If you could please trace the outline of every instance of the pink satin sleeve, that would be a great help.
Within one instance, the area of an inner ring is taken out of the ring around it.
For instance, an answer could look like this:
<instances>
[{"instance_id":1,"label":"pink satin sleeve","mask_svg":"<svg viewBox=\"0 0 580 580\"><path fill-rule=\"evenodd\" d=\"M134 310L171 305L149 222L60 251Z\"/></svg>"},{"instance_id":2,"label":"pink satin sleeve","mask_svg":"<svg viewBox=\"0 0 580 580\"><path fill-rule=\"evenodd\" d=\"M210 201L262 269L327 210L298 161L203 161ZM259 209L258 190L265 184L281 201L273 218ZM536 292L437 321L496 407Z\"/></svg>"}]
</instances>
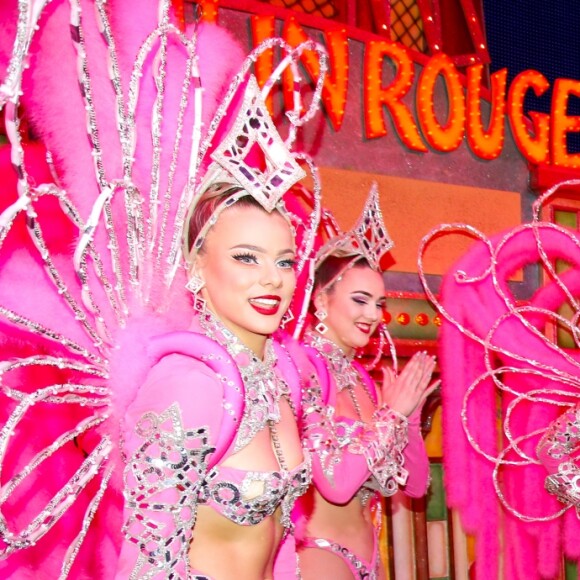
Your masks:
<instances>
[{"instance_id":1,"label":"pink satin sleeve","mask_svg":"<svg viewBox=\"0 0 580 580\"><path fill-rule=\"evenodd\" d=\"M430 465L420 427L421 407L413 412L408 418L408 443L403 452L404 460L404 465L408 472L408 477L406 485L402 489L406 495L416 498L421 497L427 492L430 480Z\"/></svg>"},{"instance_id":2,"label":"pink satin sleeve","mask_svg":"<svg viewBox=\"0 0 580 580\"><path fill-rule=\"evenodd\" d=\"M340 457L333 467L333 476L329 477L323 466L321 455L320 453L313 453L312 458L313 481L317 489L326 500L332 503L340 505L348 503L353 498L363 485L371 476L366 460L362 455L354 454L345 449L340 450Z\"/></svg>"},{"instance_id":3,"label":"pink satin sleeve","mask_svg":"<svg viewBox=\"0 0 580 580\"><path fill-rule=\"evenodd\" d=\"M335 443L328 433L334 431L334 424L329 424L326 402L331 385L326 365L315 356L314 352L287 335L280 336L282 342L299 373L302 391L302 411L301 430L305 447L311 449L313 483L321 494L329 501L338 504L347 503L357 492L369 476L366 460L360 455L345 453L341 454L341 460L333 466L332 477L329 477L328 465L324 465L324 459ZM359 429L351 420L345 419L355 431Z\"/></svg>"},{"instance_id":4,"label":"pink satin sleeve","mask_svg":"<svg viewBox=\"0 0 580 580\"><path fill-rule=\"evenodd\" d=\"M206 427L214 444L219 432L223 413L223 388L215 374L202 362L182 354L172 354L165 357L151 369L144 384L139 390L135 399L128 408L125 419L125 452L128 457L140 443L141 438L134 428L146 413L160 414L172 405L177 405L184 426L190 428Z\"/></svg>"},{"instance_id":5,"label":"pink satin sleeve","mask_svg":"<svg viewBox=\"0 0 580 580\"><path fill-rule=\"evenodd\" d=\"M172 570L186 577L187 549L191 539L194 516L171 513L172 507L185 500L193 515L196 509L194 489L200 476L199 467L192 467L194 459L186 452L196 447L211 452L217 441L223 414L223 389L216 375L198 360L179 354L170 354L153 367L126 413L124 424L124 453L127 458L124 493L126 501L123 518L126 528L116 578L126 580L136 571L136 565L144 559L138 544L149 534L147 527L160 536L151 540L148 545L158 543L162 552L168 545L173 559L179 560L178 567ZM161 580L168 572L161 568L150 577ZM145 564L137 572L138 578L153 569ZM140 507L133 509L127 504L136 498ZM182 481L186 484L172 485L174 481ZM186 499L184 490L189 490L190 495Z\"/></svg>"},{"instance_id":6,"label":"pink satin sleeve","mask_svg":"<svg viewBox=\"0 0 580 580\"><path fill-rule=\"evenodd\" d=\"M394 436L384 445L372 422L363 426L358 422L346 417L332 417L332 415L321 420L314 418L314 426L309 429L306 444L313 451L313 480L318 490L328 501L338 504L347 504L368 480L375 478L380 482L378 489L385 495L391 495L399 488L410 497L421 497L426 491L429 480L429 464L418 424L408 431L405 419L392 418ZM369 457L373 454L366 450L377 447L377 453L370 460L373 466L369 468ZM340 432L344 436L344 440L340 437L327 434ZM333 422L329 429L324 425ZM407 444L407 432L409 439Z\"/></svg>"},{"instance_id":7,"label":"pink satin sleeve","mask_svg":"<svg viewBox=\"0 0 580 580\"><path fill-rule=\"evenodd\" d=\"M369 468L369 459L361 451L373 436L372 429L375 425L366 425L346 417L334 416L334 407L329 403L334 387L326 365L316 355L314 350L302 345L286 344L300 372L303 391L303 412L302 429L304 444L312 453L313 482L319 492L329 501L336 504L344 504L350 501L373 474ZM392 460L391 467L395 470L394 464L399 460ZM407 422L401 417L401 425ZM358 447L358 452L353 452L354 447ZM406 425L401 428L406 431Z\"/></svg>"}]
</instances>

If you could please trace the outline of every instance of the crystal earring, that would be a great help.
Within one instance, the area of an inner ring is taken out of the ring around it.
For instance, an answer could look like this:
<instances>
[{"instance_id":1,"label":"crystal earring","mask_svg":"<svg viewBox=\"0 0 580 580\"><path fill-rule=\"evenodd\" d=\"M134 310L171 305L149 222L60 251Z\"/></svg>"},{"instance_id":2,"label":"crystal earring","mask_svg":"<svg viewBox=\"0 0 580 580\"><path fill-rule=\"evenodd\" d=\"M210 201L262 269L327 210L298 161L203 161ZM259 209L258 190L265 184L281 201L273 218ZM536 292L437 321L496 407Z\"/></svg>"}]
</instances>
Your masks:
<instances>
[{"instance_id":1,"label":"crystal earring","mask_svg":"<svg viewBox=\"0 0 580 580\"><path fill-rule=\"evenodd\" d=\"M197 312L202 313L205 311L206 303L199 293L205 284L204 280L200 276L194 272L190 277L188 281L185 286L194 296L194 308Z\"/></svg>"},{"instance_id":2,"label":"crystal earring","mask_svg":"<svg viewBox=\"0 0 580 580\"><path fill-rule=\"evenodd\" d=\"M289 309L288 309L282 318L280 324L280 328L285 328L285 326L295 318L291 310Z\"/></svg>"},{"instance_id":3,"label":"crystal earring","mask_svg":"<svg viewBox=\"0 0 580 580\"><path fill-rule=\"evenodd\" d=\"M205 284L202 278L196 273L192 273L192 274L185 286L187 290L188 290L195 295L198 294Z\"/></svg>"},{"instance_id":4,"label":"crystal earring","mask_svg":"<svg viewBox=\"0 0 580 580\"><path fill-rule=\"evenodd\" d=\"M322 322L327 318L328 314L325 309L318 309L313 315L320 321L315 327L315 329L319 334L324 335L328 331L328 327Z\"/></svg>"}]
</instances>

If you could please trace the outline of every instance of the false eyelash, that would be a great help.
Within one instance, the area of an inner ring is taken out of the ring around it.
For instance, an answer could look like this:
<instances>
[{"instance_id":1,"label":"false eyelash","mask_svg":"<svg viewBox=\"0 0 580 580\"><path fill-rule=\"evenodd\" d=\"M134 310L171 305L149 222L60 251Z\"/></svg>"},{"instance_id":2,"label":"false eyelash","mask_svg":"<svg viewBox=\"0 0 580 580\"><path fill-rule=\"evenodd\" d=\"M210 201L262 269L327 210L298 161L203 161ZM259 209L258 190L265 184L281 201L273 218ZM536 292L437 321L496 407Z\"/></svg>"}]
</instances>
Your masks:
<instances>
[{"instance_id":1,"label":"false eyelash","mask_svg":"<svg viewBox=\"0 0 580 580\"><path fill-rule=\"evenodd\" d=\"M244 258L252 260L255 262L257 261L257 257L253 254L249 253L240 253L238 254L234 254L233 257L234 259L239 260L242 258Z\"/></svg>"}]
</instances>

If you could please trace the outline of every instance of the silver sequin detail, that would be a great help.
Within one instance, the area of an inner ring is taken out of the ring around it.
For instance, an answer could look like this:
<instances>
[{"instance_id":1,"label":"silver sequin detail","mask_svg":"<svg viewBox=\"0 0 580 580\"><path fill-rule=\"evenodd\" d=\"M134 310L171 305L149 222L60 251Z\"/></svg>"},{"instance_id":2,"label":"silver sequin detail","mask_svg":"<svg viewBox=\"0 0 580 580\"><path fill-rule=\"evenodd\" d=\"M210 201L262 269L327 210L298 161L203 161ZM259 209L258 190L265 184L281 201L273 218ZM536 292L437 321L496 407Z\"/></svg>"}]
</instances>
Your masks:
<instances>
[{"instance_id":1,"label":"silver sequin detail","mask_svg":"<svg viewBox=\"0 0 580 580\"><path fill-rule=\"evenodd\" d=\"M311 411L319 413L316 422L309 418L307 422L306 436L309 447L319 455L326 476L332 481L335 465L341 461L342 454L346 451L364 456L372 476L369 484L385 496L391 496L407 481L408 473L404 466L403 450L408 443L407 426L407 418L385 406L376 409L370 421L365 423L361 420L353 422L337 421L334 416L336 410L328 405L324 407L320 405L317 409L314 405ZM338 346L316 333L308 332L306 336L306 343L313 347L325 361L332 377L340 391L344 389L348 390L357 384L362 384L369 398L374 401L372 395L367 389L364 381L352 364L352 359L346 356Z\"/></svg>"},{"instance_id":2,"label":"silver sequin detail","mask_svg":"<svg viewBox=\"0 0 580 580\"><path fill-rule=\"evenodd\" d=\"M243 356L244 364L237 364L244 384L244 394L245 404L243 416L238 430L234 447L234 452L241 450L262 430L267 426L268 421L279 422L280 418L279 402L281 397L286 397L290 402L290 394L288 386L281 376L275 370L276 358L270 338L266 344L264 361L262 361L232 333L210 312L206 311L200 318L200 323L206 335L226 348L229 354L236 360Z\"/></svg>"},{"instance_id":3,"label":"silver sequin detail","mask_svg":"<svg viewBox=\"0 0 580 580\"><path fill-rule=\"evenodd\" d=\"M209 442L208 428L185 429L178 404L174 403L165 411L159 414L150 412L143 415L134 429L143 442L129 459L125 471L125 509L132 513L123 526L124 538L138 546L140 553L130 579L152 578L161 573L166 578L187 578L187 552L196 520L198 495L208 472L208 457L215 449Z\"/></svg>"}]
</instances>

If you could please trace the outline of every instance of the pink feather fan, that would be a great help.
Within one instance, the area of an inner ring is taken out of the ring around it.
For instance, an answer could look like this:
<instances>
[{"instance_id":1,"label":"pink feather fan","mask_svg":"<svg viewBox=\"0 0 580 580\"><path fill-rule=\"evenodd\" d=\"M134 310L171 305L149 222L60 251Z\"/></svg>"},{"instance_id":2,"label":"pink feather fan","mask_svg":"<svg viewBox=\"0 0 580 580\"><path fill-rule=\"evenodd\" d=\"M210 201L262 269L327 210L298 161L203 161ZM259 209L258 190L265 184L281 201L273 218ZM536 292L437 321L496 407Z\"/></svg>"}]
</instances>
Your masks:
<instances>
[{"instance_id":1,"label":"pink feather fan","mask_svg":"<svg viewBox=\"0 0 580 580\"><path fill-rule=\"evenodd\" d=\"M111 412L119 419L150 365L145 350L148 336L186 327L192 314L183 269L174 266L181 199L200 168L196 148L242 60L242 51L226 32L210 25L182 33L172 23L167 1L160 13L155 2L120 1L71 3L62 1L24 3L20 29L16 30L16 0L0 3L3 34L0 43L0 70L4 76L0 94L12 147L0 152L3 176L14 166L13 179L3 179L1 194L0 257L0 338L4 356L0 368L2 405L0 519L0 551L9 559L0 561L0 576L20 578L37 577L112 578L120 542L121 498L115 478L116 441ZM42 145L21 142L17 117L18 103ZM21 47L31 40L30 51L14 52L11 67L7 67L14 39ZM79 524L90 525L88 534Z\"/></svg>"},{"instance_id":2,"label":"pink feather fan","mask_svg":"<svg viewBox=\"0 0 580 580\"><path fill-rule=\"evenodd\" d=\"M449 505L460 512L464 529L477 538L476 577L490 579L502 577L535 579L556 577L559 573L563 555L576 560L580 555L577 540L580 528L575 512L559 502L543 488L547 473L535 453L538 440L562 410L576 404L580 395L580 361L576 317L580 309L576 298L580 292L580 236L577 232L539 220L541 205L557 191L556 186L537 201L534 221L489 239L469 226L458 224L443 225L424 239L421 250L420 273L427 246L438 236L453 233L467 234L479 240L445 275L439 299L431 290L423 273L422 278L427 294L444 317L439 343L442 376L445 485ZM537 276L537 289L523 301L513 295L510 279L522 268L528 268L527 276ZM575 348L568 349L558 345L556 326L566 329L575 342ZM573 317L564 316L560 309L565 304L572 308ZM559 259L569 265L563 274L555 265Z\"/></svg>"}]
</instances>

